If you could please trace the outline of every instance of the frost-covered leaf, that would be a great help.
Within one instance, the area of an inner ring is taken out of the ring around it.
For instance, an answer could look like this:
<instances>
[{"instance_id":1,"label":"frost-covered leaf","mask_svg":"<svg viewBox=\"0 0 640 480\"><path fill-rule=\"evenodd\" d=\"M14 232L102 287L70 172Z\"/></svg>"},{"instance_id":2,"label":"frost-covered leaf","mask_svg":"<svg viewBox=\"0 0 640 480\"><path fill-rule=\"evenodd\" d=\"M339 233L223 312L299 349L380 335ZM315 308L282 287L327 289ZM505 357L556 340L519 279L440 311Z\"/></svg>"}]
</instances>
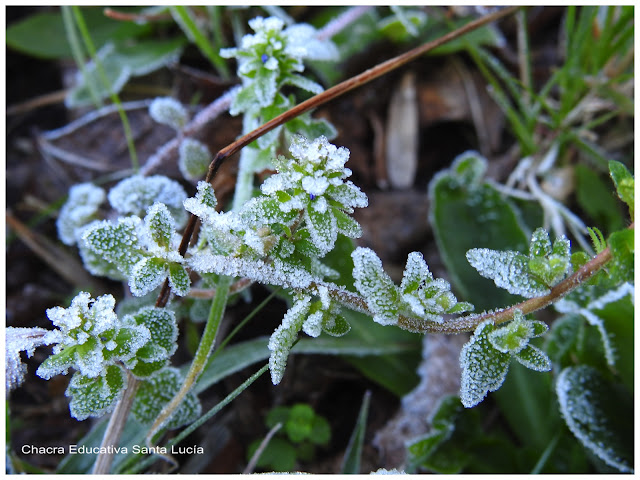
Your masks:
<instances>
[{"instance_id":1,"label":"frost-covered leaf","mask_svg":"<svg viewBox=\"0 0 640 480\"><path fill-rule=\"evenodd\" d=\"M166 250L170 249L172 246L172 241L175 230L174 220L165 204L156 202L148 209L147 214L144 220L146 226L151 235L152 240L160 247Z\"/></svg>"},{"instance_id":2,"label":"frost-covered leaf","mask_svg":"<svg viewBox=\"0 0 640 480\"><path fill-rule=\"evenodd\" d=\"M97 377L93 378L87 377L78 372L73 376L65 393L66 396L70 398L70 412L72 416L78 420L83 420L90 417L99 417L109 412L114 408L116 403L120 398L127 384L127 380L126 375L120 366L110 365L104 373Z\"/></svg>"},{"instance_id":3,"label":"frost-covered leaf","mask_svg":"<svg viewBox=\"0 0 640 480\"><path fill-rule=\"evenodd\" d=\"M456 158L450 168L437 174L429 184L430 207L429 220L433 228L439 251L449 274L450 280L462 297L470 301L480 310L506 306L517 302L517 298L479 275L465 258L465 254L472 248L489 248L495 250L524 251L528 245L528 234L523 231L521 214L490 181L482 179L487 168L487 160L476 152L465 152Z\"/></svg>"},{"instance_id":4,"label":"frost-covered leaf","mask_svg":"<svg viewBox=\"0 0 640 480\"><path fill-rule=\"evenodd\" d=\"M165 405L171 401L180 388L184 379L179 370L172 367L166 367L155 375L141 382L136 393L136 397L131 410L134 416L143 424L148 424L155 420ZM193 422L201 415L201 405L196 395L191 391L186 396L168 420L165 426L169 429L174 429Z\"/></svg>"},{"instance_id":5,"label":"frost-covered leaf","mask_svg":"<svg viewBox=\"0 0 640 480\"><path fill-rule=\"evenodd\" d=\"M131 271L129 279L129 286L132 294L136 296L143 296L152 291L161 285L167 277L168 273L168 263L163 259L152 257L150 258L145 258L135 264Z\"/></svg>"},{"instance_id":6,"label":"frost-covered leaf","mask_svg":"<svg viewBox=\"0 0 640 480\"><path fill-rule=\"evenodd\" d=\"M366 301L368 306L374 315L373 320L383 325L392 325L397 323L398 319L398 308L399 294L398 289L389 276L384 272L381 261L377 255L371 249L359 247L352 254L354 265L353 276L355 280L354 284L358 291L362 294Z\"/></svg>"},{"instance_id":7,"label":"frost-covered leaf","mask_svg":"<svg viewBox=\"0 0 640 480\"><path fill-rule=\"evenodd\" d=\"M462 370L460 397L463 405L468 408L475 406L483 400L488 392L496 391L502 384L506 376L512 355L496 350L491 343L488 335L496 330L492 321L488 320L479 325L476 329L472 338L461 350L460 359Z\"/></svg>"},{"instance_id":8,"label":"frost-covered leaf","mask_svg":"<svg viewBox=\"0 0 640 480\"><path fill-rule=\"evenodd\" d=\"M305 77L300 75L292 74L285 79L283 83L294 86L314 94L319 94L324 90L321 85Z\"/></svg>"},{"instance_id":9,"label":"frost-covered leaf","mask_svg":"<svg viewBox=\"0 0 640 480\"><path fill-rule=\"evenodd\" d=\"M178 165L181 172L184 177L189 180L195 180L201 177L207 172L211 157L209 150L206 145L197 140L190 138L184 138L180 144L179 149L179 154Z\"/></svg>"},{"instance_id":10,"label":"frost-covered leaf","mask_svg":"<svg viewBox=\"0 0 640 480\"><path fill-rule=\"evenodd\" d=\"M189 291L191 281L188 273L185 268L181 265L177 263L169 263L169 284L171 289L176 295L181 296L186 296Z\"/></svg>"},{"instance_id":11,"label":"frost-covered leaf","mask_svg":"<svg viewBox=\"0 0 640 480\"><path fill-rule=\"evenodd\" d=\"M504 353L517 354L527 346L530 339L541 335L548 330L547 325L542 322L527 320L518 309L516 311L513 320L506 325L491 332L488 336L489 340L494 348Z\"/></svg>"},{"instance_id":12,"label":"frost-covered leaf","mask_svg":"<svg viewBox=\"0 0 640 480\"><path fill-rule=\"evenodd\" d=\"M537 371L548 371L551 367L551 362L544 352L529 344L529 340L539 336L546 332L548 328L543 322L529 320L524 317L521 311L515 310L514 319L505 326L496 327L491 320L485 321L477 327L472 338L463 348L460 355L460 361L462 369L461 392L460 396L464 406L470 408L481 402L488 392L496 391L502 386L512 357L528 368Z\"/></svg>"},{"instance_id":13,"label":"frost-covered leaf","mask_svg":"<svg viewBox=\"0 0 640 480\"><path fill-rule=\"evenodd\" d=\"M279 384L284 374L289 353L297 337L298 332L301 330L307 314L311 305L310 297L306 296L297 299L285 315L280 326L275 330L269 340L268 348L271 352L269 360L269 366L273 385Z\"/></svg>"},{"instance_id":14,"label":"frost-covered leaf","mask_svg":"<svg viewBox=\"0 0 640 480\"><path fill-rule=\"evenodd\" d=\"M634 460L633 443L633 423L628 416L628 412L633 412L633 400L629 394L607 380L595 369L586 364L573 367L568 367L561 372L556 383L556 391L561 412L570 430L582 444L606 463L624 473L632 473Z\"/></svg>"},{"instance_id":15,"label":"frost-covered leaf","mask_svg":"<svg viewBox=\"0 0 640 480\"><path fill-rule=\"evenodd\" d=\"M403 310L410 316L418 317L429 321L442 322L444 314L465 312L474 309L471 304L464 302L458 303L456 297L450 292L450 284L442 279L434 279L421 253L417 252L411 252L408 257L400 288Z\"/></svg>"},{"instance_id":16,"label":"frost-covered leaf","mask_svg":"<svg viewBox=\"0 0 640 480\"><path fill-rule=\"evenodd\" d=\"M174 313L170 310L152 307L144 308L134 315L125 317L132 318L136 324L146 328L150 333L150 339L138 351L135 358L126 365L131 369L132 373L138 377L146 377L164 367L177 348L177 344L178 330Z\"/></svg>"},{"instance_id":17,"label":"frost-covered leaf","mask_svg":"<svg viewBox=\"0 0 640 480\"><path fill-rule=\"evenodd\" d=\"M562 236L556 239L552 247L547 233L543 228L539 228L533 233L531 241L528 266L530 273L542 281L542 283L548 286L553 286L565 277L571 266L571 261L570 242L566 237Z\"/></svg>"},{"instance_id":18,"label":"frost-covered leaf","mask_svg":"<svg viewBox=\"0 0 640 480\"><path fill-rule=\"evenodd\" d=\"M65 245L74 245L78 240L78 236L82 228L90 222L95 219L99 206L103 203L106 198L106 194L103 189L90 183L83 183L72 186L69 192L68 199L61 209L56 224L59 238Z\"/></svg>"},{"instance_id":19,"label":"frost-covered leaf","mask_svg":"<svg viewBox=\"0 0 640 480\"><path fill-rule=\"evenodd\" d=\"M516 360L523 365L531 370L543 372L550 371L552 366L549 358L543 351L532 345L528 345L517 353L515 355Z\"/></svg>"},{"instance_id":20,"label":"frost-covered leaf","mask_svg":"<svg viewBox=\"0 0 640 480\"><path fill-rule=\"evenodd\" d=\"M511 251L497 251L485 248L475 248L467 252L466 257L469 262L483 277L492 279L498 287L503 288L513 294L521 295L527 298L531 298L548 294L549 290L544 284L532 277L529 271L529 261L527 257L517 252Z\"/></svg>"},{"instance_id":21,"label":"frost-covered leaf","mask_svg":"<svg viewBox=\"0 0 640 480\"><path fill-rule=\"evenodd\" d=\"M139 244L138 231L142 222L138 217L119 218L116 224L107 220L95 222L83 230L81 241L93 254L115 265L121 273L128 275L135 264L144 258Z\"/></svg>"},{"instance_id":22,"label":"frost-covered leaf","mask_svg":"<svg viewBox=\"0 0 640 480\"><path fill-rule=\"evenodd\" d=\"M59 336L56 332L37 327L31 328L24 328L6 327L5 332L5 368L6 392L18 387L23 383L27 369L26 365L22 363L20 352L24 351L29 358L33 355L36 347L43 345L47 345L59 342Z\"/></svg>"},{"instance_id":23,"label":"frost-covered leaf","mask_svg":"<svg viewBox=\"0 0 640 480\"><path fill-rule=\"evenodd\" d=\"M157 202L165 204L175 220L177 228L181 228L186 223L187 217L183 207L183 201L188 197L180 183L161 175L147 176L135 175L121 181L111 189L108 195L109 202L116 211L123 215L135 215L142 218L146 213L148 208Z\"/></svg>"},{"instance_id":24,"label":"frost-covered leaf","mask_svg":"<svg viewBox=\"0 0 640 480\"><path fill-rule=\"evenodd\" d=\"M335 218L332 214L331 210L317 211L313 207L307 209L305 213L305 218L310 235L311 240L320 252L320 257L332 250L336 240L338 231Z\"/></svg>"},{"instance_id":25,"label":"frost-covered leaf","mask_svg":"<svg viewBox=\"0 0 640 480\"><path fill-rule=\"evenodd\" d=\"M195 197L185 199L183 203L185 209L190 212L199 217L204 221L210 221L218 215L218 213L215 209L217 201L213 187L208 182L200 181L197 186L197 192Z\"/></svg>"},{"instance_id":26,"label":"frost-covered leaf","mask_svg":"<svg viewBox=\"0 0 640 480\"><path fill-rule=\"evenodd\" d=\"M105 295L93 300L88 292L80 292L72 301L68 309L57 307L47 310L48 317L58 329L55 335L57 343L53 350L53 354L42 363L35 374L46 379L58 374L66 374L71 366L84 376L94 378L104 374L106 367L120 361L128 361L144 343L149 340L150 334L147 328L129 324L125 321L120 322L114 311L115 299L110 295Z\"/></svg>"},{"instance_id":27,"label":"frost-covered leaf","mask_svg":"<svg viewBox=\"0 0 640 480\"><path fill-rule=\"evenodd\" d=\"M323 331L331 336L340 337L346 334L350 331L351 327L347 320L341 315L335 314L325 314L323 318L323 322L322 327Z\"/></svg>"},{"instance_id":28,"label":"frost-covered leaf","mask_svg":"<svg viewBox=\"0 0 640 480\"><path fill-rule=\"evenodd\" d=\"M157 122L169 126L179 131L185 126L188 120L188 113L182 104L173 98L169 97L160 97L153 100L149 107L149 115Z\"/></svg>"}]
</instances>

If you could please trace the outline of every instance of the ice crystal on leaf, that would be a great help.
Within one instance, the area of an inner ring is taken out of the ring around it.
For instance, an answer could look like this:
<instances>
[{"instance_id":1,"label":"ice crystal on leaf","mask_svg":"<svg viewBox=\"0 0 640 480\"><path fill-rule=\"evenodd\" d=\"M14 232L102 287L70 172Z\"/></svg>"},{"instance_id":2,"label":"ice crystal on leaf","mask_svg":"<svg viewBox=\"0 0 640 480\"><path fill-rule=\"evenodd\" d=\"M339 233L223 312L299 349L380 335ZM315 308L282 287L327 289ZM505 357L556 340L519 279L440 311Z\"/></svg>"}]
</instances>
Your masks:
<instances>
[{"instance_id":1,"label":"ice crystal on leaf","mask_svg":"<svg viewBox=\"0 0 640 480\"><path fill-rule=\"evenodd\" d=\"M452 314L465 312L474 309L471 304L464 302L458 302L455 296L451 293L449 283L441 279L434 279L420 253L414 251L409 255L401 284L399 289L384 271L380 260L372 250L367 248L357 248L352 254L354 265L353 274L357 290L362 294L374 316L374 321L386 325L397 324L399 314L434 322L443 322L443 314Z\"/></svg>"},{"instance_id":2,"label":"ice crystal on leaf","mask_svg":"<svg viewBox=\"0 0 640 480\"><path fill-rule=\"evenodd\" d=\"M28 357L31 357L38 346L54 344L59 341L60 336L57 330L52 331L41 328L21 328L7 327L5 331L5 354L6 392L18 387L23 383L27 369L26 365L22 363L20 352L24 351Z\"/></svg>"},{"instance_id":3,"label":"ice crystal on leaf","mask_svg":"<svg viewBox=\"0 0 640 480\"><path fill-rule=\"evenodd\" d=\"M168 367L161 370L155 375L143 381L138 388L132 408L132 413L141 424L150 424L160 413L162 409L175 395L179 390L183 382L183 376L177 368ZM193 422L201 415L201 405L197 397L193 392L189 392L164 426L169 429L174 429Z\"/></svg>"},{"instance_id":4,"label":"ice crystal on leaf","mask_svg":"<svg viewBox=\"0 0 640 480\"><path fill-rule=\"evenodd\" d=\"M571 431L582 444L606 463L624 473L633 473L633 422L621 416L621 412L625 412L626 405L621 404L620 392L616 391L616 386L603 377L595 368L587 365L580 365L566 368L559 375L556 384L556 392L561 413ZM629 402L628 408L632 409L632 399L623 399Z\"/></svg>"},{"instance_id":5,"label":"ice crystal on leaf","mask_svg":"<svg viewBox=\"0 0 640 480\"><path fill-rule=\"evenodd\" d=\"M65 395L70 398L70 402L69 406L71 415L78 420L83 420L90 417L99 417L111 411L112 411L127 385L127 377L123 370L119 367L115 365L110 365L96 378L90 378L76 373L72 378L66 391Z\"/></svg>"},{"instance_id":6,"label":"ice crystal on leaf","mask_svg":"<svg viewBox=\"0 0 640 480\"><path fill-rule=\"evenodd\" d=\"M58 329L57 343L54 347L53 354L42 363L36 372L38 376L48 379L58 374L66 374L69 368L74 368L84 377L94 378L104 373L106 366L130 360L135 354L150 338L149 329L131 322L120 322L114 311L115 299L110 295L104 295L93 300L88 292L81 292L73 299L69 308L55 307L47 310L47 316Z\"/></svg>"},{"instance_id":7,"label":"ice crystal on leaf","mask_svg":"<svg viewBox=\"0 0 640 480\"><path fill-rule=\"evenodd\" d=\"M168 208L163 203L154 203L149 209L144 221L135 216L121 218L115 223L106 220L87 226L83 232L81 250L87 267L93 274L110 276L111 269L115 268L128 280L132 293L137 296L143 296L158 287L168 277L172 291L178 295L186 295L190 286L190 281L187 273L183 266L184 260L176 250L178 245L179 237L175 231L173 218ZM92 257L103 262L91 262Z\"/></svg>"},{"instance_id":8,"label":"ice crystal on leaf","mask_svg":"<svg viewBox=\"0 0 640 480\"><path fill-rule=\"evenodd\" d=\"M68 199L61 209L56 224L59 238L65 244L70 246L76 244L82 228L96 218L96 213L106 197L105 190L90 183L83 183L72 186L69 192Z\"/></svg>"},{"instance_id":9,"label":"ice crystal on leaf","mask_svg":"<svg viewBox=\"0 0 640 480\"><path fill-rule=\"evenodd\" d=\"M146 377L164 367L176 348L177 330L174 314L167 309L146 308L133 315L126 315L120 320L114 311L115 301L111 295L105 295L93 300L88 292L80 292L72 301L69 308L57 307L47 310L47 314L57 329L46 333L44 339L48 343L55 343L52 354L39 367L36 374L47 380L58 374L67 374L70 368L76 369L65 395L71 398L70 406L71 414L79 420L92 416L99 416L111 410L126 386L126 375L123 366L139 377Z\"/></svg>"},{"instance_id":10,"label":"ice crystal on leaf","mask_svg":"<svg viewBox=\"0 0 640 480\"><path fill-rule=\"evenodd\" d=\"M121 181L111 189L108 195L109 202L116 211L123 215L134 215L142 218L150 206L157 202L165 204L176 222L177 227L181 228L186 222L187 216L183 208L183 201L187 198L187 194L179 183L164 176L158 175L146 177L139 175L135 175Z\"/></svg>"},{"instance_id":11,"label":"ice crystal on leaf","mask_svg":"<svg viewBox=\"0 0 640 480\"><path fill-rule=\"evenodd\" d=\"M497 251L484 248L478 248L469 250L466 255L468 261L482 276L493 280L498 287L506 289L508 292L530 298L548 294L551 288L562 280L570 272L571 262L570 243L564 236L556 239L552 246L547 232L540 227L532 235L528 256L518 252L510 251Z\"/></svg>"},{"instance_id":12,"label":"ice crystal on leaf","mask_svg":"<svg viewBox=\"0 0 640 480\"><path fill-rule=\"evenodd\" d=\"M301 296L296 299L292 307L288 310L283 319L281 324L274 332L270 338L268 345L269 350L272 352L269 359L269 366L273 385L279 384L284 374L289 353L302 327L311 304L311 296Z\"/></svg>"},{"instance_id":13,"label":"ice crystal on leaf","mask_svg":"<svg viewBox=\"0 0 640 480\"><path fill-rule=\"evenodd\" d=\"M301 24L284 28L284 22L276 17L263 18L259 17L249 20L249 25L255 33L244 36L239 47L222 49L219 54L225 58L236 58L238 65L238 73L243 82L243 86L236 94L230 111L232 115L273 105L277 93L284 84L294 85L315 94L323 91L321 86L299 75L304 69L303 60L333 60L338 58L337 50L331 41L318 41L315 29L309 25Z\"/></svg>"},{"instance_id":14,"label":"ice crystal on leaf","mask_svg":"<svg viewBox=\"0 0 640 480\"><path fill-rule=\"evenodd\" d=\"M181 130L185 126L188 119L188 115L186 110L182 104L176 100L170 97L161 97L153 100L149 108L149 114L156 122L167 125L177 130Z\"/></svg>"},{"instance_id":15,"label":"ice crystal on leaf","mask_svg":"<svg viewBox=\"0 0 640 480\"><path fill-rule=\"evenodd\" d=\"M545 323L525 319L520 311L516 310L513 320L505 326L496 327L491 319L480 324L476 329L471 339L463 348L460 355L460 360L462 372L460 398L465 407L470 408L481 402L488 392L495 391L501 387L506 377L511 359L514 358L526 367L538 371L550 371L551 363L546 354L536 347L529 344L529 339L540 336L548 329Z\"/></svg>"},{"instance_id":16,"label":"ice crystal on leaf","mask_svg":"<svg viewBox=\"0 0 640 480\"><path fill-rule=\"evenodd\" d=\"M179 149L179 156L178 165L181 172L184 177L189 180L195 180L205 174L208 168L210 161L210 153L206 145L194 139L188 138L184 138L181 143Z\"/></svg>"}]
</instances>

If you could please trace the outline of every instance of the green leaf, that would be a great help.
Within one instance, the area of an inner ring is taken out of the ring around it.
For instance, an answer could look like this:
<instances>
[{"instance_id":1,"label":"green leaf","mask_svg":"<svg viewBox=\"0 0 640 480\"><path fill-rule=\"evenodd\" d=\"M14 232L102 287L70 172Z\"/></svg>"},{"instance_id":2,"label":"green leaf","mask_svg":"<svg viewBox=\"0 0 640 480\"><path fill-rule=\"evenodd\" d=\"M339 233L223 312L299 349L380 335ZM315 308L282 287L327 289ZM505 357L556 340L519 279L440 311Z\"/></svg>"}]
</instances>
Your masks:
<instances>
[{"instance_id":1,"label":"green leaf","mask_svg":"<svg viewBox=\"0 0 640 480\"><path fill-rule=\"evenodd\" d=\"M146 226L151 234L151 237L156 244L166 250L169 250L175 230L174 221L166 205L158 202L150 207L144 220Z\"/></svg>"},{"instance_id":2,"label":"green leaf","mask_svg":"<svg viewBox=\"0 0 640 480\"><path fill-rule=\"evenodd\" d=\"M599 225L607 232L613 232L623 227L623 223L620 206L611 193L611 186L609 182L605 182L600 176L591 169L583 165L577 165L575 169L576 177L576 199L595 224Z\"/></svg>"},{"instance_id":3,"label":"green leaf","mask_svg":"<svg viewBox=\"0 0 640 480\"><path fill-rule=\"evenodd\" d=\"M131 410L136 419L141 423L147 425L154 421L167 403L171 401L180 388L184 379L177 368L169 367L160 371L155 375L141 382L138 388L134 402ZM171 416L165 426L169 429L174 429L194 421L201 415L201 405L196 395L192 391L186 395L181 403Z\"/></svg>"},{"instance_id":4,"label":"green leaf","mask_svg":"<svg viewBox=\"0 0 640 480\"><path fill-rule=\"evenodd\" d=\"M439 473L459 473L470 459L470 455L461 444L454 450L447 451L443 448L456 430L456 423L464 412L460 405L460 398L451 394L442 398L439 405L435 410L430 422L432 426L431 431L425 435L414 440L408 445L409 464L414 468L418 465Z\"/></svg>"},{"instance_id":5,"label":"green leaf","mask_svg":"<svg viewBox=\"0 0 640 480\"><path fill-rule=\"evenodd\" d=\"M152 291L161 285L167 276L168 272L168 262L161 258L152 257L143 259L135 265L131 271L131 275L129 279L129 284L132 294L136 296L143 296Z\"/></svg>"},{"instance_id":6,"label":"green leaf","mask_svg":"<svg viewBox=\"0 0 640 480\"><path fill-rule=\"evenodd\" d=\"M610 174L614 182L619 198L628 205L630 213L630 217L634 219L634 178L628 170L622 163L615 161L610 161L609 166Z\"/></svg>"},{"instance_id":7,"label":"green leaf","mask_svg":"<svg viewBox=\"0 0 640 480\"><path fill-rule=\"evenodd\" d=\"M560 374L555 385L561 412L569 428L582 444L606 463L624 473L633 473L634 454L633 449L633 423L630 419L633 414L633 399L628 393L606 379L594 368L586 365L565 368Z\"/></svg>"},{"instance_id":8,"label":"green leaf","mask_svg":"<svg viewBox=\"0 0 640 480\"><path fill-rule=\"evenodd\" d=\"M135 360L137 361L132 369L132 373L138 377L146 377L157 371L166 365L168 360L173 354L177 348L177 343L178 331L174 313L170 310L163 308L147 307L142 309L132 317L138 325L143 325L151 332L151 339L137 352Z\"/></svg>"},{"instance_id":9,"label":"green leaf","mask_svg":"<svg viewBox=\"0 0 640 480\"><path fill-rule=\"evenodd\" d=\"M512 251L497 251L485 248L473 248L466 253L466 257L470 265L477 270L479 274L486 278L492 279L497 286L504 289L513 294L531 298L548 294L550 289L531 275L532 271L542 273L545 266L544 262L534 263L520 253Z\"/></svg>"},{"instance_id":10,"label":"green leaf","mask_svg":"<svg viewBox=\"0 0 640 480\"><path fill-rule=\"evenodd\" d=\"M476 329L472 338L463 348L460 355L460 360L462 368L462 374L460 395L462 403L466 408L470 408L481 402L487 394L500 388L506 376L511 358L510 354L500 352L493 347L489 336L496 328L492 322L488 320L479 325Z\"/></svg>"},{"instance_id":11,"label":"green leaf","mask_svg":"<svg viewBox=\"0 0 640 480\"><path fill-rule=\"evenodd\" d=\"M83 420L90 417L99 417L112 410L126 387L126 376L122 368L114 365L110 365L103 374L95 378L90 378L82 375L78 372L73 376L65 393L66 396L70 398L70 411L72 416L78 420Z\"/></svg>"},{"instance_id":12,"label":"green leaf","mask_svg":"<svg viewBox=\"0 0 640 480\"><path fill-rule=\"evenodd\" d=\"M180 38L169 40L161 40L145 41L132 44L107 44L98 52L97 56L107 80L106 86L100 69L93 61L85 68L84 75L79 75L79 81L69 92L65 101L68 107L79 107L93 104L89 84L93 85L99 93L101 98L106 98L113 94L117 94L132 76L138 76L145 75L177 60L185 41Z\"/></svg>"},{"instance_id":13,"label":"green leaf","mask_svg":"<svg viewBox=\"0 0 640 480\"><path fill-rule=\"evenodd\" d=\"M176 295L181 296L186 296L189 291L190 283L191 283L189 275L185 268L181 264L172 262L169 265L169 284L172 290Z\"/></svg>"},{"instance_id":14,"label":"green leaf","mask_svg":"<svg viewBox=\"0 0 640 480\"><path fill-rule=\"evenodd\" d=\"M325 211L318 211L311 204L305 211L305 216L306 224L310 234L310 238L313 243L320 251L322 255L330 251L333 247L337 238L337 224L336 219L333 214L332 209L327 208Z\"/></svg>"},{"instance_id":15,"label":"green leaf","mask_svg":"<svg viewBox=\"0 0 640 480\"><path fill-rule=\"evenodd\" d=\"M354 265L353 276L355 280L355 285L357 289L364 297L370 310L374 313L374 321L382 325L393 325L397 323L398 317L398 306L399 298L398 289L391 279L384 271L382 267L382 262L372 249L359 247L352 254Z\"/></svg>"},{"instance_id":16,"label":"green leaf","mask_svg":"<svg viewBox=\"0 0 640 480\"><path fill-rule=\"evenodd\" d=\"M284 429L289 439L294 443L299 443L309 438L312 431L312 424L315 413L309 405L305 404L297 404L292 406L289 412L289 415L284 425Z\"/></svg>"},{"instance_id":17,"label":"green leaf","mask_svg":"<svg viewBox=\"0 0 640 480\"><path fill-rule=\"evenodd\" d=\"M634 229L627 229L610 234L608 241L613 257L611 264L610 273L614 282L634 282Z\"/></svg>"},{"instance_id":18,"label":"green leaf","mask_svg":"<svg viewBox=\"0 0 640 480\"><path fill-rule=\"evenodd\" d=\"M340 474L360 474L360 466L368 416L371 393L370 391L366 391L363 397L359 413L356 424L351 436L345 452Z\"/></svg>"},{"instance_id":19,"label":"green leaf","mask_svg":"<svg viewBox=\"0 0 640 480\"><path fill-rule=\"evenodd\" d=\"M477 309L495 308L516 303L517 298L498 288L490 281L479 276L466 260L465 253L474 247L483 247L498 250L524 251L528 245L528 238L521 225L515 210L490 183L482 181L482 175L486 168L486 160L476 153L468 152L457 157L450 169L436 175L429 186L430 208L429 219L433 228L438 248L449 274L452 283L462 297L475 305Z\"/></svg>"},{"instance_id":20,"label":"green leaf","mask_svg":"<svg viewBox=\"0 0 640 480\"><path fill-rule=\"evenodd\" d=\"M278 472L288 472L294 469L296 461L296 450L294 446L285 439L276 437L272 439L263 451L256 465L263 468L270 468ZM251 444L247 452L247 457L251 458L260 445L261 441L260 438Z\"/></svg>"},{"instance_id":21,"label":"green leaf","mask_svg":"<svg viewBox=\"0 0 640 480\"><path fill-rule=\"evenodd\" d=\"M27 54L42 58L51 59L71 58L72 55L60 12L40 12L13 23L7 27L6 34L7 46ZM150 27L146 25L140 25L133 22L123 22L112 19L104 15L103 8L82 8L82 13L97 49L109 41L130 39L149 31Z\"/></svg>"},{"instance_id":22,"label":"green leaf","mask_svg":"<svg viewBox=\"0 0 640 480\"><path fill-rule=\"evenodd\" d=\"M92 253L115 265L120 271L126 275L130 273L134 265L144 258L140 249L137 231L141 223L140 219L136 217L129 217L125 218L120 218L116 224L106 221L97 222L88 227L83 233L81 241Z\"/></svg>"}]
</instances>

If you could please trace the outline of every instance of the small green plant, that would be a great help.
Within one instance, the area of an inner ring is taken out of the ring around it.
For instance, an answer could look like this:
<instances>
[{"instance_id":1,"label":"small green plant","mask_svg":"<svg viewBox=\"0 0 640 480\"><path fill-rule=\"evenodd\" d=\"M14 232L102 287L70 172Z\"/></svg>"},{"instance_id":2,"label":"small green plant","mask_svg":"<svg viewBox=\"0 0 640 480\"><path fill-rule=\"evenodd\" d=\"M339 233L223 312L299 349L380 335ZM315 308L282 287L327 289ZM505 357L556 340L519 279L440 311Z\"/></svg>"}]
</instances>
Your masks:
<instances>
[{"instance_id":1,"label":"small green plant","mask_svg":"<svg viewBox=\"0 0 640 480\"><path fill-rule=\"evenodd\" d=\"M313 459L317 447L328 445L332 436L329 423L325 418L315 413L312 407L306 404L296 404L290 407L276 407L270 410L265 420L265 424L269 429L273 429L280 425L280 427L261 453L255 466L265 469L270 469L277 472L286 472L294 470L296 465L300 461L309 461ZM249 447L247 454L249 459L253 457L261 444L262 440L256 440Z\"/></svg>"},{"instance_id":2,"label":"small green plant","mask_svg":"<svg viewBox=\"0 0 640 480\"><path fill-rule=\"evenodd\" d=\"M141 171L106 189L90 183L73 186L57 220L59 239L68 246L76 245L89 273L124 282L135 299L121 302L117 310L114 296L78 293L67 308L55 307L46 312L55 329L12 329L7 330L8 385L19 386L25 373L19 351L32 355L38 345L53 345L53 351L35 373L45 379L74 370L67 391L72 416L80 420L114 411L101 446L117 445L129 408L147 446L156 446L165 431L190 424L177 438L181 439L219 410L219 405L203 416L197 395L213 375L208 371L222 348L215 340L231 294L255 282L277 288L288 300L288 309L268 340L241 351L254 361L267 358L273 386L282 382L290 354L299 337L348 337L353 311L366 315L379 325L422 333L473 334L460 353L461 395L445 399L432 418L433 431L409 444L409 470L460 471L483 456L465 452L492 442L511 454L515 447L501 435L483 439L481 413L462 409L478 406L490 392L527 451L517 457L519 471L527 468L536 454L540 471L551 457L554 472L561 452L580 444L607 466L622 472L634 471L629 428L616 410L616 401L628 411L633 395L632 346L634 229L619 227L605 236L598 228L589 229L596 255L584 239L587 229L575 213L540 189L538 174L546 174L573 141L584 147L580 135L596 124L574 125L584 99L603 92L624 107L615 82L571 82L572 68L596 75L629 39L629 9L567 11L568 44L575 46L596 13L612 51L600 48L593 66L581 48L539 93L519 84L488 53L469 47L490 80L514 130L523 158L505 185L485 178L488 161L475 152L461 154L429 183L430 213L435 239L451 281L434 277L421 252L410 252L399 286L393 282L374 250L353 245L363 232L352 213L369 205L367 195L350 180L349 150L329 143L336 129L306 113L291 119L288 114L297 102L291 91L323 95L322 85L303 75L306 60L337 60L338 48L309 24L286 25L283 19L256 17L248 23L254 33L245 35L236 48L213 50L188 7L169 7L172 17L211 62L224 72L222 58L235 58L241 83L193 119L181 103L163 96L149 103L149 116L175 130L177 136L161 148ZM265 420L268 427L283 426L261 454L257 465L287 472L331 439L328 423L305 404L273 409ZM244 142L233 203L226 212L210 183L225 155L217 154L211 164L208 148L194 137L197 127L224 108L243 117ZM208 291L206 325L192 362L180 369L168 365L177 347L176 307L195 290ZM606 164L617 194L634 216L634 177L621 162L610 161ZM191 197L177 180L148 173L171 148L178 153L178 167L186 180L194 182L206 174ZM413 36L424 22L422 16L395 9L396 20ZM536 393L544 404L557 404L543 423L539 412L525 412ZM552 305L562 315L551 325L533 318L533 312ZM147 464L132 456L118 466L123 472L140 470ZM112 461L100 456L93 473L109 473ZM537 120L557 134L539 139ZM547 101L546 94L557 85L561 93L558 103ZM506 84L517 105L512 107L495 76ZM259 189L254 188L254 173L269 170ZM583 250L577 250L565 234L565 224ZM271 129L253 137L251 132L268 121ZM111 49L94 56L108 66ZM236 353L237 370L248 364ZM106 91L114 95L119 90L107 81ZM249 382L228 398L233 399Z\"/></svg>"}]
</instances>

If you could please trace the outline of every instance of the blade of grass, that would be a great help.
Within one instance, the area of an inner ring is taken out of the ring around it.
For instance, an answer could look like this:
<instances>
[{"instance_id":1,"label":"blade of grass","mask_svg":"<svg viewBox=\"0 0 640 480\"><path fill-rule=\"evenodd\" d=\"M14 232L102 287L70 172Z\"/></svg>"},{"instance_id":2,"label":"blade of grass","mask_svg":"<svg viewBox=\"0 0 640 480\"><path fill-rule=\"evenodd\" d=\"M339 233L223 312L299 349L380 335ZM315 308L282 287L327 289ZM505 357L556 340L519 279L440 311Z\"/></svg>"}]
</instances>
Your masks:
<instances>
[{"instance_id":1,"label":"blade of grass","mask_svg":"<svg viewBox=\"0 0 640 480\"><path fill-rule=\"evenodd\" d=\"M117 110L122 124L131 160L132 168L136 173L139 169L139 164L136 151L131 128L127 115L123 108L118 95L114 93L108 80L106 74L102 65L98 58L96 49L88 29L80 8L76 6L71 7L74 15L75 21L82 36L86 47L95 63L104 84L109 93L112 102L117 106Z\"/></svg>"},{"instance_id":2,"label":"blade of grass","mask_svg":"<svg viewBox=\"0 0 640 480\"><path fill-rule=\"evenodd\" d=\"M225 62L216 51L213 47L211 42L200 29L188 6L171 6L169 8L175 21L187 36L191 40L195 43L200 50L218 71L221 77L226 81L231 77L227 66Z\"/></svg>"},{"instance_id":3,"label":"blade of grass","mask_svg":"<svg viewBox=\"0 0 640 480\"><path fill-rule=\"evenodd\" d=\"M366 426L370 401L371 393L368 389L364 394L357 422L346 449L341 470L341 474L360 474L360 463L366 430Z\"/></svg>"}]
</instances>

